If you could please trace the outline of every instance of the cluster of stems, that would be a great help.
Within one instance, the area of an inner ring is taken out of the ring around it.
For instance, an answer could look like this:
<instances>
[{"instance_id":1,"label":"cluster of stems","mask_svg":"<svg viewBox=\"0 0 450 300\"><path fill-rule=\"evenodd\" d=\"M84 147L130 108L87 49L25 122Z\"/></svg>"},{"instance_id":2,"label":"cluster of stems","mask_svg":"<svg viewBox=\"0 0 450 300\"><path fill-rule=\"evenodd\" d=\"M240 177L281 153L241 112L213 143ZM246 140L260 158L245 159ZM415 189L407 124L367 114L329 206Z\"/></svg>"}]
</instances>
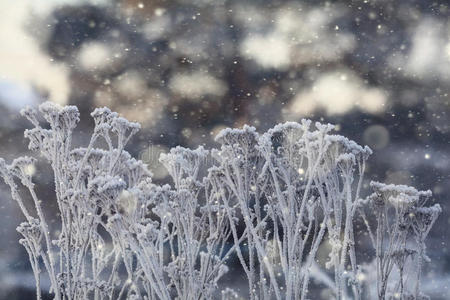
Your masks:
<instances>
[{"instance_id":1,"label":"cluster of stems","mask_svg":"<svg viewBox=\"0 0 450 300\"><path fill-rule=\"evenodd\" d=\"M21 111L35 127L24 132L30 141L29 148L40 153L52 166L59 220L50 220L45 214L45 203L36 194L33 181L35 159L27 157L16 158L9 166L0 158L0 174L11 190L12 197L18 204L26 220L16 228L23 237L20 241L27 251L35 278L37 299L42 295L41 279L44 273L51 285L49 292L58 300L93 299L235 299L239 293L223 286L224 275L228 272L230 257L236 257L247 280L249 292L243 297L251 299L308 299L312 278L322 281L337 299L364 299L366 294L360 275L362 271L357 262L354 226L356 217L361 214L376 251L377 297L382 300L399 295L400 299L413 295L418 299L423 296L420 290L420 276L425 253L425 240L440 211L440 206L424 207L431 194L408 187L372 183L374 193L365 200L360 199L366 162L372 151L332 132L334 125L316 123L313 127L309 120L280 124L260 135L253 127L223 130L215 137L220 147L211 150L176 147L160 157L160 161L170 174L171 184L161 185L152 182L152 175L144 162L134 159L124 148L139 129L139 124L128 121L106 108L98 108L91 114L94 120L94 130L88 145L80 148L72 147L72 134L79 120L79 111L73 106L63 107L47 102L39 106L40 114L30 107ZM326 271L317 264L319 249L329 245ZM50 125L41 126L41 116ZM414 285L406 278L414 274ZM394 268L399 275L399 279L391 274ZM368 207L374 216L365 214Z\"/></svg>"}]
</instances>

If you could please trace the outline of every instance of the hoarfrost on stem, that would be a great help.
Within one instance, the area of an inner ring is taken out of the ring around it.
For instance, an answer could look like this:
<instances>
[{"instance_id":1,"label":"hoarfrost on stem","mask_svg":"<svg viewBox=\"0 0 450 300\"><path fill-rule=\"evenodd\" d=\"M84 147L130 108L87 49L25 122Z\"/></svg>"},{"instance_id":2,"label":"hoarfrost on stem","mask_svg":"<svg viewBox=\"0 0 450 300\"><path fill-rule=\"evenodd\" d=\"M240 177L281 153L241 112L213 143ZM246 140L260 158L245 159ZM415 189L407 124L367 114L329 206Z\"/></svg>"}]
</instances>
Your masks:
<instances>
[{"instance_id":1,"label":"hoarfrost on stem","mask_svg":"<svg viewBox=\"0 0 450 300\"><path fill-rule=\"evenodd\" d=\"M365 199L366 205L375 217L375 224L370 226L365 213L361 211L376 253L376 270L377 278L376 283L378 298L382 299L394 297L401 299L420 299L425 298L420 289L420 285L423 262L428 259L425 252L425 240L428 234L441 211L440 204L435 204L429 208L425 206L432 196L431 191L419 191L412 187L401 185L389 185L377 182L371 182L373 193ZM397 267L398 278L392 275L394 267Z\"/></svg>"},{"instance_id":2,"label":"hoarfrost on stem","mask_svg":"<svg viewBox=\"0 0 450 300\"><path fill-rule=\"evenodd\" d=\"M51 283L50 293L57 299L210 299L214 298L235 299L240 295L228 287L219 293L217 289L228 269L228 258L236 256L247 278L249 299L307 299L312 277L325 283L337 299L366 299L369 289L359 279L365 270L356 260L354 223L357 216L362 216L375 249L377 299L423 297L420 288L422 264L427 261L425 240L441 210L439 205L425 206L431 195L429 191L421 192L411 187L372 183L373 194L364 200L360 198L366 162L372 151L332 132L334 125L317 123L313 126L310 120L280 124L260 135L253 126L222 130L216 137L219 147L210 151L200 147L194 150L177 146L159 158L173 180L171 185L154 185L146 165L132 157L124 148L140 127L106 108L98 108L91 114L95 126L88 146L79 148L72 148L72 134L80 118L75 106L61 107L48 101L39 106L40 115L50 124L50 130L40 125L38 112L29 107L21 112L35 127L24 132L31 150L38 151L51 164L55 182L55 195L60 217L60 225L49 224L42 202L35 191L32 177L35 159L27 157L15 159L9 166L0 158L0 173L24 215L25 221L16 228L23 237L19 242L26 248L36 281L36 299L41 299L41 278L44 268ZM319 248L326 240L331 247L325 270L315 262ZM25 203L31 197L33 209ZM17 179L25 189L18 188ZM394 268L399 277L392 276ZM30 197L23 196L24 189Z\"/></svg>"}]
</instances>

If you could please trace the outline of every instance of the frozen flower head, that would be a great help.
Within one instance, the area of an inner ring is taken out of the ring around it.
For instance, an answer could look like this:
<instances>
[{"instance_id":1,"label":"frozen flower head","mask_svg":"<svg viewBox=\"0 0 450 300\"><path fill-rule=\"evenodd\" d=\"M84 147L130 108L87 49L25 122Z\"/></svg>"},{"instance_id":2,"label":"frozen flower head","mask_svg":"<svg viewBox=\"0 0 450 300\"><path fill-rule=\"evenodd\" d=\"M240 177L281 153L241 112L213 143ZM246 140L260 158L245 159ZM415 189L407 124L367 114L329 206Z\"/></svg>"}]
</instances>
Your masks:
<instances>
[{"instance_id":1,"label":"frozen flower head","mask_svg":"<svg viewBox=\"0 0 450 300\"><path fill-rule=\"evenodd\" d=\"M344 154L340 154L336 160L336 163L342 167L340 168L346 169L350 169L356 163L356 159L354 155L351 153L342 153Z\"/></svg>"},{"instance_id":2,"label":"frozen flower head","mask_svg":"<svg viewBox=\"0 0 450 300\"><path fill-rule=\"evenodd\" d=\"M42 239L42 230L41 225L38 219L34 218L29 218L31 219L27 222L23 222L15 229L26 238L22 243L26 241L28 242L33 241L38 241Z\"/></svg>"},{"instance_id":3,"label":"frozen flower head","mask_svg":"<svg viewBox=\"0 0 450 300\"><path fill-rule=\"evenodd\" d=\"M418 200L418 197L414 195L408 195L404 193L398 193L400 194L390 196L388 199L391 204L395 207L400 209L404 209L404 210L416 204Z\"/></svg>"},{"instance_id":4,"label":"frozen flower head","mask_svg":"<svg viewBox=\"0 0 450 300\"><path fill-rule=\"evenodd\" d=\"M229 128L221 130L214 140L222 145L219 151L214 153L217 160L227 164L234 161L241 167L250 167L250 164L254 167L254 160L259 154L257 150L259 136L255 128L247 125L246 125L241 129L231 129Z\"/></svg>"},{"instance_id":5,"label":"frozen flower head","mask_svg":"<svg viewBox=\"0 0 450 300\"><path fill-rule=\"evenodd\" d=\"M76 106L69 106L61 107L60 105L50 102L43 102L39 107L43 117L50 125L52 129L63 129L63 131L72 131L76 126L79 121L79 112ZM26 109L21 112L34 124L32 125L38 126L34 111L30 109Z\"/></svg>"},{"instance_id":6,"label":"frozen flower head","mask_svg":"<svg viewBox=\"0 0 450 300\"><path fill-rule=\"evenodd\" d=\"M112 120L112 130L118 134L125 134L128 132L133 132L133 134L137 132L140 128L140 127L139 123L131 122L126 119L122 117L117 117Z\"/></svg>"},{"instance_id":7,"label":"frozen flower head","mask_svg":"<svg viewBox=\"0 0 450 300\"><path fill-rule=\"evenodd\" d=\"M37 119L37 115L36 110L30 107L31 106L27 106L20 111L21 115L27 118L34 126L38 126L39 124L39 123Z\"/></svg>"},{"instance_id":8,"label":"frozen flower head","mask_svg":"<svg viewBox=\"0 0 450 300\"><path fill-rule=\"evenodd\" d=\"M335 126L331 124L323 124L319 122L317 122L316 121L315 126L320 133L326 134L333 130L334 130Z\"/></svg>"},{"instance_id":9,"label":"frozen flower head","mask_svg":"<svg viewBox=\"0 0 450 300\"><path fill-rule=\"evenodd\" d=\"M255 128L251 126L245 125L242 129L232 129L228 128L220 131L215 138L215 141L223 145L232 146L244 147L250 149L254 148L257 144L258 134Z\"/></svg>"},{"instance_id":10,"label":"frozen flower head","mask_svg":"<svg viewBox=\"0 0 450 300\"><path fill-rule=\"evenodd\" d=\"M29 143L28 148L33 151L37 151L40 150L44 152L44 153L48 153L48 151L51 145L50 139L51 137L51 132L50 130L46 130L39 128L35 128L31 129L26 129L24 132L24 137L28 139L29 139Z\"/></svg>"},{"instance_id":11,"label":"frozen flower head","mask_svg":"<svg viewBox=\"0 0 450 300\"><path fill-rule=\"evenodd\" d=\"M423 239L427 236L433 225L436 220L442 211L440 204L436 204L430 207L419 207L414 209L408 216L412 223L412 226L419 239Z\"/></svg>"},{"instance_id":12,"label":"frozen flower head","mask_svg":"<svg viewBox=\"0 0 450 300\"><path fill-rule=\"evenodd\" d=\"M418 196L418 191L414 188L409 186L403 185L385 184L378 182L376 182L372 181L370 185L374 190L375 191L385 194L390 195L396 195L402 193L406 195L414 196Z\"/></svg>"},{"instance_id":13,"label":"frozen flower head","mask_svg":"<svg viewBox=\"0 0 450 300\"><path fill-rule=\"evenodd\" d=\"M75 106L66 106L61 109L60 114L60 120L68 130L73 130L76 126L80 119L79 120L79 115L80 115L77 107Z\"/></svg>"},{"instance_id":14,"label":"frozen flower head","mask_svg":"<svg viewBox=\"0 0 450 300\"><path fill-rule=\"evenodd\" d=\"M39 109L42 114L42 115L49 124L54 124L58 121L60 112L63 108L61 106L55 103L51 102L43 102L39 107Z\"/></svg>"},{"instance_id":15,"label":"frozen flower head","mask_svg":"<svg viewBox=\"0 0 450 300\"><path fill-rule=\"evenodd\" d=\"M200 170L200 165L206 162L206 158L209 152L201 146L194 150L189 149L182 147L178 146L171 149L169 153L161 153L159 160L166 168L171 176L174 178L185 178L189 177L195 180L197 179L198 173Z\"/></svg>"},{"instance_id":16,"label":"frozen flower head","mask_svg":"<svg viewBox=\"0 0 450 300\"><path fill-rule=\"evenodd\" d=\"M337 135L327 135L325 139L329 144L330 151L338 151L342 153L348 153L353 155L355 159L367 160L370 155L372 154L372 150L367 146L362 147L355 142L343 136Z\"/></svg>"},{"instance_id":17,"label":"frozen flower head","mask_svg":"<svg viewBox=\"0 0 450 300\"><path fill-rule=\"evenodd\" d=\"M362 152L363 156L363 158L364 160L368 159L369 156L373 154L373 153L372 149L368 146L366 146L368 145L364 146L364 151Z\"/></svg>"},{"instance_id":18,"label":"frozen flower head","mask_svg":"<svg viewBox=\"0 0 450 300\"><path fill-rule=\"evenodd\" d=\"M110 124L112 120L118 116L118 114L114 112L111 112L110 108L104 107L102 108L96 108L91 114L91 115L94 120L96 126L102 124Z\"/></svg>"},{"instance_id":19,"label":"frozen flower head","mask_svg":"<svg viewBox=\"0 0 450 300\"><path fill-rule=\"evenodd\" d=\"M301 138L304 132L308 131L309 127L310 121L308 122L304 122L304 124L300 124L295 122L287 122L280 124L278 124L271 129L269 129L265 135L269 136L273 140L276 142L278 138L279 139L283 138L291 140L296 141Z\"/></svg>"},{"instance_id":20,"label":"frozen flower head","mask_svg":"<svg viewBox=\"0 0 450 300\"><path fill-rule=\"evenodd\" d=\"M126 183L121 177L108 175L98 176L94 179L89 182L89 187L91 191L96 193L106 204L108 201L117 199L120 194L126 186Z\"/></svg>"},{"instance_id":21,"label":"frozen flower head","mask_svg":"<svg viewBox=\"0 0 450 300\"><path fill-rule=\"evenodd\" d=\"M305 133L309 127L309 123L307 126L303 125L293 122L287 122L285 123L276 125L275 127L271 129L266 133L261 136L259 140L259 147L262 152L266 154L273 152L276 154L291 156L295 153L299 152L303 146L302 139Z\"/></svg>"},{"instance_id":22,"label":"frozen flower head","mask_svg":"<svg viewBox=\"0 0 450 300\"><path fill-rule=\"evenodd\" d=\"M430 195L431 192L427 191L423 192L419 191L412 187L404 185L385 184L378 182L371 181L370 185L375 193L371 197L374 201L378 201L380 203L393 205L395 207L403 207L420 206L424 204L419 201L423 195Z\"/></svg>"},{"instance_id":23,"label":"frozen flower head","mask_svg":"<svg viewBox=\"0 0 450 300\"><path fill-rule=\"evenodd\" d=\"M32 186L33 184L31 180L31 178L35 171L35 169L34 165L36 161L34 158L28 157L24 156L26 157L21 157L14 160L10 166L9 168L12 174L19 178L25 186Z\"/></svg>"},{"instance_id":24,"label":"frozen flower head","mask_svg":"<svg viewBox=\"0 0 450 300\"><path fill-rule=\"evenodd\" d=\"M158 237L158 227L157 229L158 224L155 222L150 222L145 225L136 224L135 228L138 239L148 242L152 242L156 240Z\"/></svg>"}]
</instances>

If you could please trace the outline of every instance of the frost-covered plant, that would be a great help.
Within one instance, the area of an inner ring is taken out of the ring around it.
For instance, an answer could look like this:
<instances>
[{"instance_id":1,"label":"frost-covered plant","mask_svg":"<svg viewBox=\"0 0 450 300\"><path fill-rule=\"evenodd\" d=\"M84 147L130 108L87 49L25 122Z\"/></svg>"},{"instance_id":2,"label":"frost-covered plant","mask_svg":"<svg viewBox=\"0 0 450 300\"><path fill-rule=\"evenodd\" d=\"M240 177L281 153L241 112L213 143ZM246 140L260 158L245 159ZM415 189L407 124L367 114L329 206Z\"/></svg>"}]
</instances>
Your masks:
<instances>
[{"instance_id":1,"label":"frost-covered plant","mask_svg":"<svg viewBox=\"0 0 450 300\"><path fill-rule=\"evenodd\" d=\"M30 149L39 151L52 164L55 180L56 198L61 219L61 228L50 229L40 201L35 192L29 171L35 160L27 157L15 159L9 167L1 160L2 176L11 189L13 197L19 204L27 221L18 226L18 230L24 237L21 242L28 252L37 283L37 295L40 299L41 260L50 276L51 290L56 299L115 299L123 296L158 299L170 299L175 296L181 299L210 299L217 283L228 268L222 263L226 257L225 243L229 234L228 219L222 208L214 203L214 196L208 193L208 184L203 182L198 175L200 164L207 152L201 148L194 151L177 147L160 159L173 177L174 187L153 185L147 167L124 150L126 144L139 128L138 124L129 122L106 108L97 109L92 113L95 123L94 132L87 148L71 149L71 133L79 119L76 107L62 107L49 103L45 103L40 106L41 115L50 123L50 129L45 129L39 125L37 112L29 108L22 112L36 127L24 133L30 140ZM37 218L33 217L27 208L13 178L18 178L29 191L34 202ZM101 141L106 145L105 149L96 147ZM56 239L52 239L51 233L59 232ZM126 272L118 271L122 265Z\"/></svg>"},{"instance_id":2,"label":"frost-covered plant","mask_svg":"<svg viewBox=\"0 0 450 300\"><path fill-rule=\"evenodd\" d=\"M95 125L88 147L73 149L71 143L73 131L79 120L78 109L72 106L61 107L47 102L38 107L42 116L49 124L49 130L39 124L37 112L29 107L22 112L35 127L25 132L31 150L39 151L52 165L59 222L50 222L34 189L32 178L34 159L26 157L16 159L9 166L0 158L0 173L22 211L25 221L16 229L24 236L20 241L27 251L36 280L37 299L41 298L40 282L44 267L51 283L51 291L56 299L210 299L214 298L235 299L239 295L229 288L217 293L218 284L228 270L227 261L231 255L236 255L247 278L249 299L307 299L311 278L316 278L331 288L336 299L361 299L365 293L358 277L362 271L357 262L355 252L354 221L357 210L362 215L376 250L378 299L394 296L419 298L421 269L425 253L425 240L440 211L440 206L424 207L431 192L419 192L413 188L372 183L374 193L364 201L359 199L366 161L371 153L369 147L362 147L344 137L331 134L333 126L303 120L300 124L291 122L278 125L260 136L253 127L245 126L241 129L224 129L216 138L220 148L208 151L200 147L195 150L177 147L159 157L172 179L172 185L155 185L146 166L123 149L140 127L105 108L95 109L92 115ZM334 281L316 263L318 250L325 240L332 246L326 267L333 269ZM30 209L22 188L17 185L17 178L30 195L34 208ZM368 206L374 214L376 225L364 212ZM398 269L399 281L391 275L394 266ZM414 284L405 277L414 275Z\"/></svg>"},{"instance_id":3,"label":"frost-covered plant","mask_svg":"<svg viewBox=\"0 0 450 300\"><path fill-rule=\"evenodd\" d=\"M13 197L19 204L26 219L17 229L24 237L21 242L28 252L37 283L38 299L41 291L39 284L42 261L49 275L52 291L56 299L79 299L91 297L97 299L112 298L116 289L120 285L117 267L120 260L125 258L114 235L107 223L108 219L120 209L119 196L123 188L133 188L142 179L151 176L145 166L131 157L128 153L123 150L128 140L140 129L138 124L129 122L106 109L97 109L92 114L95 121L94 132L87 148L72 149L71 143L73 130L79 120L79 114L77 108L73 106L60 107L48 102L39 107L42 117L49 123L50 129L43 128L38 121L38 113L29 107L21 112L36 126L24 134L30 141L29 148L38 152L50 162L54 174L56 198L60 217L60 228L50 228L43 211L42 204L35 192L29 171L35 160L28 158L19 158L7 167L2 160L2 176L11 188ZM17 177L28 190L33 200L37 218L29 212L14 180ZM96 144L102 138L106 141L107 149L94 148ZM101 232L111 233L109 237ZM112 238L112 243L107 242Z\"/></svg>"},{"instance_id":4,"label":"frost-covered plant","mask_svg":"<svg viewBox=\"0 0 450 300\"><path fill-rule=\"evenodd\" d=\"M305 120L300 123L287 123L278 125L261 136L256 133L254 128L246 126L242 129L224 130L215 138L222 146L214 155L219 164L218 171L224 188L222 192L223 203L227 208L237 206L243 217L243 222L246 230L241 237L234 236L235 243L241 243L242 238L248 242L249 262L245 262L238 249L238 255L249 280L251 299L257 294L252 292L256 287L260 287L259 299L270 299L272 292L277 299L306 299L311 273L310 271L318 250L327 230L332 246L328 266L334 266L335 274L335 293L338 300L345 296L348 282L357 283L354 279L357 271L354 244L353 221L362 181L365 161L372 151L368 148L364 148L342 137L328 134L334 126L316 123L316 129L311 129L311 122ZM353 290L356 299L360 297L359 287L356 283ZM359 178L355 191L353 188L353 178ZM351 272L347 270L347 261L350 261ZM260 277L256 279L256 271Z\"/></svg>"},{"instance_id":5,"label":"frost-covered plant","mask_svg":"<svg viewBox=\"0 0 450 300\"><path fill-rule=\"evenodd\" d=\"M431 196L431 191L419 191L412 187L401 185L388 185L377 182L371 182L373 192L365 201L369 209L375 217L375 228L371 226L364 212L362 214L368 229L369 235L376 251L377 292L379 299L391 298L398 299L420 299L427 297L420 292L420 282L423 260L429 260L425 253L425 239L441 211L440 204L435 204L430 207L425 207ZM397 267L398 279L391 280L394 267Z\"/></svg>"}]
</instances>

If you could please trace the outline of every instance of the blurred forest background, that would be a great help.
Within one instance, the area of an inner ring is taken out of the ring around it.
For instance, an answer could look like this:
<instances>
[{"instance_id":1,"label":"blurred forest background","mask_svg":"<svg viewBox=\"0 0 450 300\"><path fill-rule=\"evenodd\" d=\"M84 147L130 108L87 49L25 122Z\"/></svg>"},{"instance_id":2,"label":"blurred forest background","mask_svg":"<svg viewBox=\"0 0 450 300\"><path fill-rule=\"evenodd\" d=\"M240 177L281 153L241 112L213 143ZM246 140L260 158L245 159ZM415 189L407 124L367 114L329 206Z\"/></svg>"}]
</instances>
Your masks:
<instances>
[{"instance_id":1,"label":"blurred forest background","mask_svg":"<svg viewBox=\"0 0 450 300\"><path fill-rule=\"evenodd\" d=\"M430 189L444 210L430 234L427 250L432 262L426 266L423 291L434 299L450 299L449 211L448 198L450 190L450 10L445 1L403 1L381 0L344 1L220 0L116 0L112 1L50 0L0 0L0 156L8 160L28 152L23 130L31 126L18 113L24 105L36 105L46 100L78 106L82 114L77 139L78 144L87 144L93 124L89 114L95 107L108 106L130 120L141 122L143 128L127 150L148 163L157 180L164 181L166 174L157 161L159 154L176 145L188 147L211 146L216 132L225 127L254 126L261 132L280 122L297 121L304 118L337 124L339 133L374 149L374 154L369 160L366 187L369 179ZM34 280L26 253L19 243L15 227L22 221L18 206L11 199L7 188L2 182L0 189L0 299L33 299ZM37 172L38 190L43 201L48 201L48 214L56 213L52 207L53 183L49 166L41 162ZM364 264L373 253L368 244L367 250L357 254ZM230 284L243 280L229 276Z\"/></svg>"}]
</instances>

